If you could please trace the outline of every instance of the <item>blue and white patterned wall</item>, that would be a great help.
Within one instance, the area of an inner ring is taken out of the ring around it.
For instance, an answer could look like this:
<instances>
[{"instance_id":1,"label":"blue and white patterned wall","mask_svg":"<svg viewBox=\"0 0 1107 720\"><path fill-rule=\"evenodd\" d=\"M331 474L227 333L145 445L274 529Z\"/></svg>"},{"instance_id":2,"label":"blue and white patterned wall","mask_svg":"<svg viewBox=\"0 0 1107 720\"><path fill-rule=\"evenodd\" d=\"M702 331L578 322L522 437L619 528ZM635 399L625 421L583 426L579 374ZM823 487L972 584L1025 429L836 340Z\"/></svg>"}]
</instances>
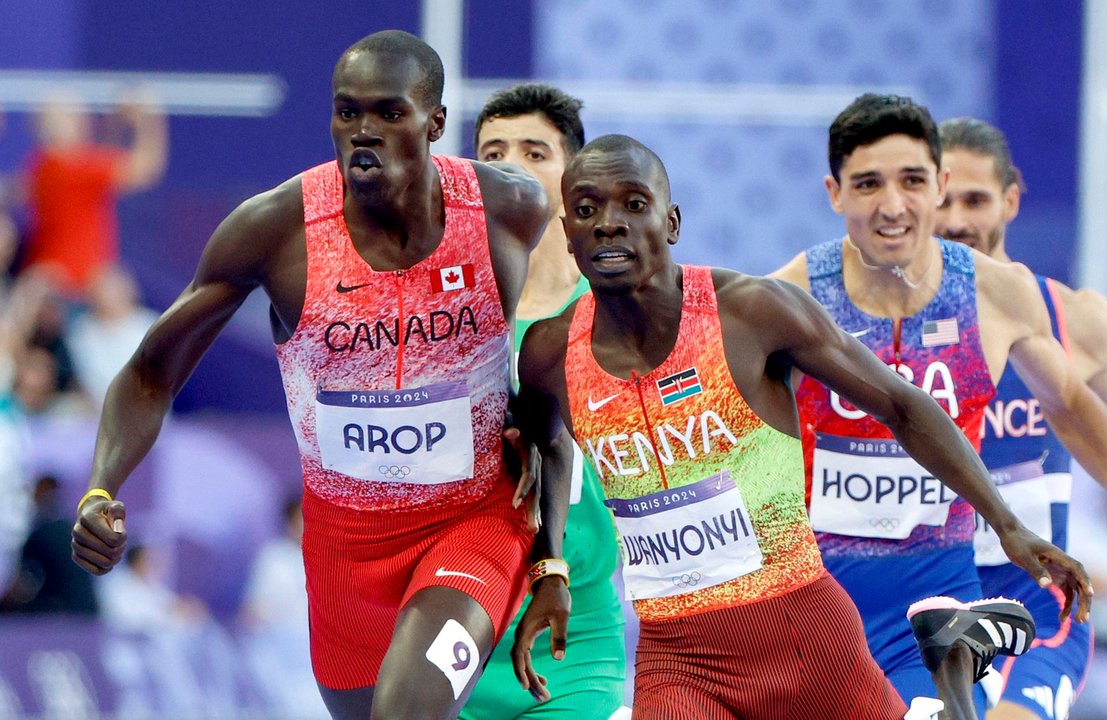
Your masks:
<instances>
[{"instance_id":1,"label":"blue and white patterned wall","mask_svg":"<svg viewBox=\"0 0 1107 720\"><path fill-rule=\"evenodd\" d=\"M831 86L847 91L847 99L869 90L906 92L928 106L937 121L960 115L992 116L993 4L987 0L775 0L537 0L535 16L535 75L555 82L604 81L741 84L787 90L796 87ZM628 107L624 118L589 119L589 96L583 96L589 137L616 131L637 137L657 152L666 163L684 219L682 239L675 252L680 261L728 266L754 273L769 272L809 245L842 234L842 223L828 206L822 179L826 173L826 131L836 110L803 123L643 120L638 108Z\"/></svg>"}]
</instances>

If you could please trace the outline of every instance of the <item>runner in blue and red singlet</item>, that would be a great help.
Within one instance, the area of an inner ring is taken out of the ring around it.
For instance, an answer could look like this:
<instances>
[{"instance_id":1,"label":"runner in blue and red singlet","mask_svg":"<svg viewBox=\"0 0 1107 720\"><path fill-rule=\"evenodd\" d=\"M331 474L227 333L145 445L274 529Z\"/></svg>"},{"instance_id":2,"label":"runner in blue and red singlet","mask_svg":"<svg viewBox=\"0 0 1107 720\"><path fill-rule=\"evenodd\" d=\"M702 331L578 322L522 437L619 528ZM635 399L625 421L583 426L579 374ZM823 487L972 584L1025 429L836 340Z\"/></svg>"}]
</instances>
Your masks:
<instances>
[{"instance_id":1,"label":"runner in blue and red singlet","mask_svg":"<svg viewBox=\"0 0 1107 720\"><path fill-rule=\"evenodd\" d=\"M1003 264L932 236L949 173L942 170L938 131L928 111L905 97L864 94L839 114L829 130L830 175L824 179L832 207L844 216L847 236L801 254L776 274L811 291L842 327L909 382L926 391L957 423L970 442L978 446L985 409L1009 357L1044 397L1043 407L1067 444L1093 461L1107 441L1107 408L1075 378L1054 338L1034 279L1025 268ZM916 617L933 603L911 606L922 595L948 596L950 606L964 608L982 595L972 552L973 505L983 513L979 498L958 498L949 487L954 470L933 466L930 447L905 448L866 413L843 402L816 381L805 378L798 394L807 460L811 517L829 568L858 604L874 655L904 698L935 693L934 663L916 654L916 642L927 653L941 629ZM1010 539L1030 532L1005 510L1006 520L995 526L1013 562L1031 574L1033 582L1048 585L1067 575L1040 556L1017 552ZM1002 631L1014 649L1025 650L1030 638ZM985 713L984 692L976 691L976 714ZM1088 608L1081 604L1076 617L1087 620ZM987 667L977 666L972 677L980 678Z\"/></svg>"}]
</instances>

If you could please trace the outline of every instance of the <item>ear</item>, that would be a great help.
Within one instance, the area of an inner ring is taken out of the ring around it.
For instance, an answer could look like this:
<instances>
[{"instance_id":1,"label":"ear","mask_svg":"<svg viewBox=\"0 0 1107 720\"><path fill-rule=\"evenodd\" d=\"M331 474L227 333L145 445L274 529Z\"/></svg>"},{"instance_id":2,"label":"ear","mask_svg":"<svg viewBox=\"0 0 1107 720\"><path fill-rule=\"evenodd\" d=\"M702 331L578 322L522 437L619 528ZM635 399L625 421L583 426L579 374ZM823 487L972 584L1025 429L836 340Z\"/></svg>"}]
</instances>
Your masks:
<instances>
[{"instance_id":1,"label":"ear","mask_svg":"<svg viewBox=\"0 0 1107 720\"><path fill-rule=\"evenodd\" d=\"M951 175L951 171L949 167L944 167L939 169L936 176L936 181L938 193L938 198L936 207L941 207L944 202L949 179Z\"/></svg>"},{"instance_id":2,"label":"ear","mask_svg":"<svg viewBox=\"0 0 1107 720\"><path fill-rule=\"evenodd\" d=\"M678 242L681 220L681 214L678 204L672 204L669 209L667 216L668 245L674 245Z\"/></svg>"},{"instance_id":3,"label":"ear","mask_svg":"<svg viewBox=\"0 0 1107 720\"><path fill-rule=\"evenodd\" d=\"M559 217L566 240L566 244L567 250L570 255L574 254L571 240L569 238L569 228L567 215L560 215Z\"/></svg>"},{"instance_id":4,"label":"ear","mask_svg":"<svg viewBox=\"0 0 1107 720\"><path fill-rule=\"evenodd\" d=\"M831 175L824 176L824 184L828 193L829 202L834 211L839 214L843 214L843 208L841 202L841 187L839 182Z\"/></svg>"},{"instance_id":5,"label":"ear","mask_svg":"<svg viewBox=\"0 0 1107 720\"><path fill-rule=\"evenodd\" d=\"M434 142L441 138L444 132L447 112L446 107L440 105L429 115L428 122L428 141Z\"/></svg>"},{"instance_id":6,"label":"ear","mask_svg":"<svg viewBox=\"0 0 1107 720\"><path fill-rule=\"evenodd\" d=\"M1018 214L1021 203L1021 192L1018 183L1011 183L1006 189L1003 194L1002 200L1003 206L1003 219L1005 224L1013 221Z\"/></svg>"}]
</instances>

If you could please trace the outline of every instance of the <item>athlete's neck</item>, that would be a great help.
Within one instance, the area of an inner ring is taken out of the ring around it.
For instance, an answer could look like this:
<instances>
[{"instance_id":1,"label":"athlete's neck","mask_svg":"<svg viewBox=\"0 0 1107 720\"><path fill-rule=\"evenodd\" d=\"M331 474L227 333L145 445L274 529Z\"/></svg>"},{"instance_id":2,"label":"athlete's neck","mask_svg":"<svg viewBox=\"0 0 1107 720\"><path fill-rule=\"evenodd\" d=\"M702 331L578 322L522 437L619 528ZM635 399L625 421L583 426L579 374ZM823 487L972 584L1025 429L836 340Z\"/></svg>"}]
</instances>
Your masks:
<instances>
[{"instance_id":1,"label":"athlete's neck","mask_svg":"<svg viewBox=\"0 0 1107 720\"><path fill-rule=\"evenodd\" d=\"M645 375L660 365L672 351L678 338L683 301L684 278L680 266L674 263L652 277L647 284L628 293L618 295L595 292L596 307L593 325L592 342L593 354L597 361L608 373L629 379L632 370L639 375Z\"/></svg>"},{"instance_id":2,"label":"athlete's neck","mask_svg":"<svg viewBox=\"0 0 1107 720\"><path fill-rule=\"evenodd\" d=\"M943 268L940 246L935 238L928 239L914 258L904 266L885 266L873 264L866 259L860 249L847 237L843 244L843 279L848 297L858 308L871 315L896 319L913 316L923 309L935 296L941 283Z\"/></svg>"},{"instance_id":3,"label":"athlete's neck","mask_svg":"<svg viewBox=\"0 0 1107 720\"><path fill-rule=\"evenodd\" d=\"M346 191L343 206L347 228L357 250L377 270L406 269L431 254L441 241L445 227L445 207L438 174L432 164L427 173L421 174L403 187L388 195L362 196Z\"/></svg>"},{"instance_id":4,"label":"athlete's neck","mask_svg":"<svg viewBox=\"0 0 1107 720\"><path fill-rule=\"evenodd\" d=\"M548 317L564 307L573 293L580 279L580 273L572 256L567 252L567 241L560 220L556 219L549 223L538 244L530 255L527 279L517 309L517 318L527 320Z\"/></svg>"}]
</instances>

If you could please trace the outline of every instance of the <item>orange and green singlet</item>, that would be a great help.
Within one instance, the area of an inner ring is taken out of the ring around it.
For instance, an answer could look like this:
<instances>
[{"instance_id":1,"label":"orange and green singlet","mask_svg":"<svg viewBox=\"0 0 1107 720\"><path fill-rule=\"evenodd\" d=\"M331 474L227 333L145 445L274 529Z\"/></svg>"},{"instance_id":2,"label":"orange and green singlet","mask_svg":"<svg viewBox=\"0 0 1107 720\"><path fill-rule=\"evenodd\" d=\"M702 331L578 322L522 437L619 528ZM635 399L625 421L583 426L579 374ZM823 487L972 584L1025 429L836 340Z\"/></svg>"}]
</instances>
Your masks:
<instances>
[{"instance_id":1,"label":"orange and green singlet","mask_svg":"<svg viewBox=\"0 0 1107 720\"><path fill-rule=\"evenodd\" d=\"M598 365L591 350L595 301L591 292L578 300L569 334L565 371L573 431L588 463L596 471L615 516L624 553L623 575L628 595L642 621L655 621L764 600L785 594L822 576L825 571L807 517L804 492L804 468L800 441L767 425L750 408L735 385L726 361L711 268L683 266L683 301L678 340L668 357L650 373L625 379L610 375Z\"/></svg>"}]
</instances>

